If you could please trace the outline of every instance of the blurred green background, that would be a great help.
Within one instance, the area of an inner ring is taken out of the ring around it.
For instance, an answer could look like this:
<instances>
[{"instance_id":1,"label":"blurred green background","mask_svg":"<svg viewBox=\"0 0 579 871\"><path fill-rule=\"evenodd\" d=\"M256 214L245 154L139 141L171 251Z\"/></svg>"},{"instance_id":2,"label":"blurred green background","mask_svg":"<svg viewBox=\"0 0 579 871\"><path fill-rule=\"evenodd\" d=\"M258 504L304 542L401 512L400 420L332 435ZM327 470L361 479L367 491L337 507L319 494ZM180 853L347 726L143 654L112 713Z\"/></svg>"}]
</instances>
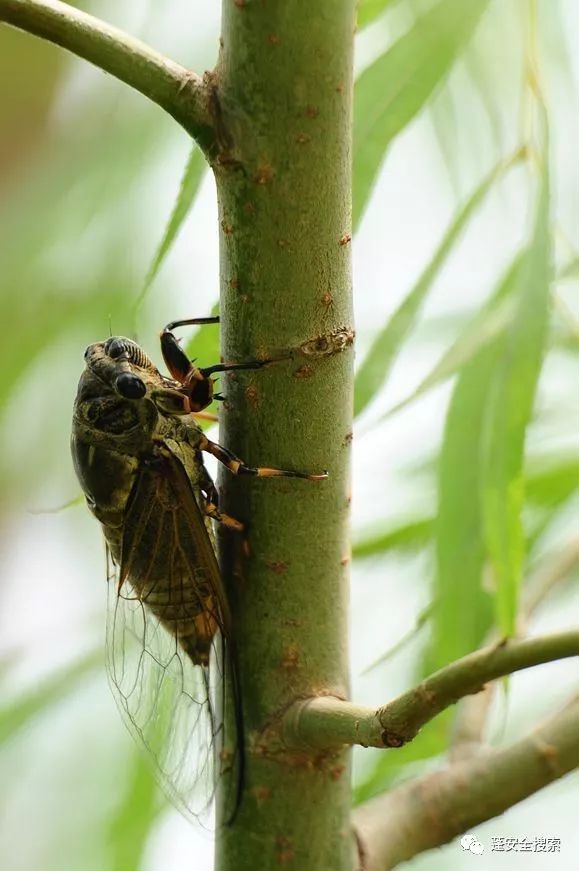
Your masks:
<instances>
[{"instance_id":1,"label":"blurred green background","mask_svg":"<svg viewBox=\"0 0 579 871\"><path fill-rule=\"evenodd\" d=\"M579 443L576 392L579 342L578 83L579 9L567 0L361 0L356 40L355 197L355 297L358 343L354 467L354 542L352 660L355 699L382 703L430 671L482 644L498 621L505 630L519 620L531 634L573 626L577 618ZM172 318L209 314L218 294L217 227L213 185L183 132L158 109L108 76L42 42L0 25L0 267L1 353L0 702L0 862L7 869L211 869L211 843L165 804L118 716L104 677L105 568L98 528L82 504L59 508L80 496L68 451L71 409L85 346L110 334L134 334L158 362L158 330ZM549 856L549 868L575 869L579 843L573 812L578 780L575 774L476 831L486 854L474 860L456 844L411 862L416 869L499 867L489 847L491 835L562 838L562 853ZM217 4L133 0L122 5L96 0L78 4L140 37L200 72L214 64L219 28ZM518 675L491 700L487 739L495 744L515 738L564 701L576 685L576 664L568 660ZM358 800L442 762L457 718L453 710L433 722L403 752L357 752L355 793ZM164 236L166 241L142 305L134 312ZM530 857L512 854L502 861L515 870ZM199 357L215 355L215 336L204 341Z\"/></svg>"}]
</instances>

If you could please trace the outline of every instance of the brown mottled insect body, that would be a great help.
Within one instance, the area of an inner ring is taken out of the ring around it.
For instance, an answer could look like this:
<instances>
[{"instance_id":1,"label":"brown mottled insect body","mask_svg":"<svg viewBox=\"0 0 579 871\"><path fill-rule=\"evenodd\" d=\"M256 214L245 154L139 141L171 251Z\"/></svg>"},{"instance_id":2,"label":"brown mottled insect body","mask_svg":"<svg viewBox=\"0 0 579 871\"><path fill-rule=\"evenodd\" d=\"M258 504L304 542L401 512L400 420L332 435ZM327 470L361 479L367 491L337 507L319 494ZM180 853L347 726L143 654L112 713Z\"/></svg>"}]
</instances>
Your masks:
<instances>
[{"instance_id":1,"label":"brown mottled insect body","mask_svg":"<svg viewBox=\"0 0 579 871\"><path fill-rule=\"evenodd\" d=\"M108 664L110 680L121 713L138 740L142 741L157 763L164 786L183 811L197 817L209 806L224 759L238 768L235 808L240 798L242 777L242 720L232 621L213 543L212 524L214 520L240 531L242 523L219 512L215 487L203 463L202 451L211 453L233 473L263 477L288 476L318 480L326 476L269 468L252 468L204 435L193 417L219 395L214 393L212 375L227 370L261 368L267 361L215 365L205 369L196 368L180 348L171 330L184 323L216 323L216 317L171 323L161 334L162 353L173 378L164 377L137 343L119 336L88 346L74 407L71 444L74 466L90 510L100 522L115 569L109 581ZM232 703L237 730L233 750L217 746L222 739L226 704ZM224 698L225 673L231 675L232 699Z\"/></svg>"}]
</instances>

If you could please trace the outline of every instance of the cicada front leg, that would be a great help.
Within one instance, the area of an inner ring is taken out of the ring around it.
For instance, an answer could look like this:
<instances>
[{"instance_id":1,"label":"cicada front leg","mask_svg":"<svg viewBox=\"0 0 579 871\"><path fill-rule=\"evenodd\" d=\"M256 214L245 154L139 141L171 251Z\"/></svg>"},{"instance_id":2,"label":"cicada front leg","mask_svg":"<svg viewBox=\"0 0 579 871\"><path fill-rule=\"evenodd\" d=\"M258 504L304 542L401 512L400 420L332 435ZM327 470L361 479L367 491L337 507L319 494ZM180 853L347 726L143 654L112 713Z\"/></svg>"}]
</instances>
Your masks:
<instances>
[{"instance_id":1,"label":"cicada front leg","mask_svg":"<svg viewBox=\"0 0 579 871\"><path fill-rule=\"evenodd\" d=\"M187 325L219 324L219 317L188 319L170 322L161 333L161 347L164 360L173 378L180 384L182 393L187 399L188 411L197 414L202 411L214 400L223 400L222 396L214 391L215 381L211 376L219 373L244 370L255 370L275 361L270 359L248 361L240 363L224 364L217 364L203 368L198 368L189 359L180 346L172 331L179 327Z\"/></svg>"},{"instance_id":2,"label":"cicada front leg","mask_svg":"<svg viewBox=\"0 0 579 871\"><path fill-rule=\"evenodd\" d=\"M191 325L198 325L215 324L219 323L219 316L205 318L197 318L175 321L168 324L161 333L160 338L163 357L166 364L173 378L181 384L185 384L191 377L191 373L196 369L180 346L172 331L180 326Z\"/></svg>"}]
</instances>

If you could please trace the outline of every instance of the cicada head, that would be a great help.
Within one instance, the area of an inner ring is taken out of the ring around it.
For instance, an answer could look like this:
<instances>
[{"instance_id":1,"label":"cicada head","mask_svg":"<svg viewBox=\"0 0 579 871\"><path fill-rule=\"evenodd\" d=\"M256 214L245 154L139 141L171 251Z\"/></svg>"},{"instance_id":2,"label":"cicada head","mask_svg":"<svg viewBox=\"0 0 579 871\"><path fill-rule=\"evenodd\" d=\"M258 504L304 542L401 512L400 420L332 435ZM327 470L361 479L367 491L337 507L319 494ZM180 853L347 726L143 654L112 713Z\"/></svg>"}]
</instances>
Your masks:
<instances>
[{"instance_id":1,"label":"cicada head","mask_svg":"<svg viewBox=\"0 0 579 871\"><path fill-rule=\"evenodd\" d=\"M74 423L76 428L82 430L85 438L90 441L117 443L117 449L122 449L122 441L128 437L131 442L131 451L134 447L134 435L144 441L151 434L158 414L150 398L151 392L163 383L162 377L150 359L140 347L130 340L123 337L112 337L105 341L89 345L84 356L86 366L79 383L74 412Z\"/></svg>"},{"instance_id":2,"label":"cicada head","mask_svg":"<svg viewBox=\"0 0 579 871\"><path fill-rule=\"evenodd\" d=\"M85 368L81 376L74 405L71 450L76 473L91 509L101 522L115 527L120 524L140 457L150 451L159 425L159 411L151 398L152 392L163 379L153 364L140 347L130 340L122 337L114 337L88 346L85 355Z\"/></svg>"},{"instance_id":3,"label":"cicada head","mask_svg":"<svg viewBox=\"0 0 579 871\"><path fill-rule=\"evenodd\" d=\"M153 363L141 347L131 340L124 337L112 337L103 342L95 343L87 347L84 357L86 364L87 370L112 389L118 395L127 399L139 399L144 397L147 391L147 382L152 379L157 382L161 381L161 376Z\"/></svg>"}]
</instances>

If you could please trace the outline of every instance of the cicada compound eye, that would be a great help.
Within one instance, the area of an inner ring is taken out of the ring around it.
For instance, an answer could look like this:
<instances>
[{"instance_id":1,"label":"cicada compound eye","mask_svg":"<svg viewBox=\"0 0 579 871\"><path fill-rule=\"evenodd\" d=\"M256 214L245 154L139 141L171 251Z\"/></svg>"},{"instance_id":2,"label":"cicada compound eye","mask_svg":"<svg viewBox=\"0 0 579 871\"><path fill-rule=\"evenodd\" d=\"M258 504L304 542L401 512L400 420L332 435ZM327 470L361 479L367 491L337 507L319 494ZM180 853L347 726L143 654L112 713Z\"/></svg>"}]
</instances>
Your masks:
<instances>
[{"instance_id":1,"label":"cicada compound eye","mask_svg":"<svg viewBox=\"0 0 579 871\"><path fill-rule=\"evenodd\" d=\"M145 396L146 391L146 387L142 380L133 374L127 373L122 373L115 381L115 389L120 395L128 399L139 399Z\"/></svg>"}]
</instances>

